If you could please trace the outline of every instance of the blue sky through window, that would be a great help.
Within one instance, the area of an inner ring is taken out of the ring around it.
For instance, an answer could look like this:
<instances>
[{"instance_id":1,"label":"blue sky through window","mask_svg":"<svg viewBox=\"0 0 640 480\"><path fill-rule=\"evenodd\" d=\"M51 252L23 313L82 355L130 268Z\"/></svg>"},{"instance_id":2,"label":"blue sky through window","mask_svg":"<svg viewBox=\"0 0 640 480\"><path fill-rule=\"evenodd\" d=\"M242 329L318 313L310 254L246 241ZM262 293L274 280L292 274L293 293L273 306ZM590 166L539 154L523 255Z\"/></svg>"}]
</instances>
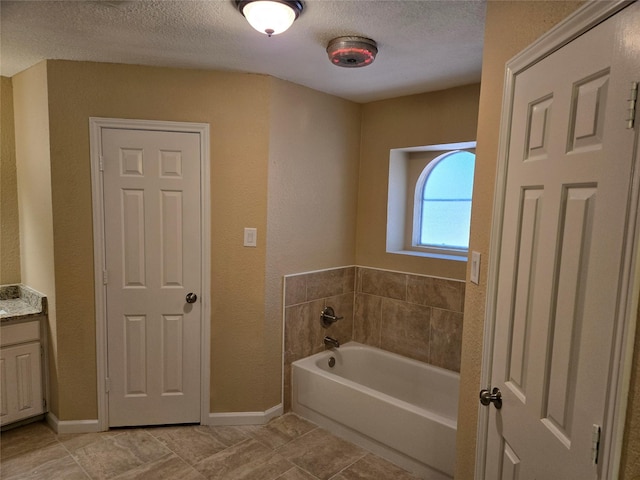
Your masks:
<instances>
[{"instance_id":1,"label":"blue sky through window","mask_svg":"<svg viewBox=\"0 0 640 480\"><path fill-rule=\"evenodd\" d=\"M463 249L468 249L475 156L471 152L457 151L445 155L436 161L435 165L429 166L430 170L424 182L422 196L420 234L419 245L426 246Z\"/></svg>"}]
</instances>

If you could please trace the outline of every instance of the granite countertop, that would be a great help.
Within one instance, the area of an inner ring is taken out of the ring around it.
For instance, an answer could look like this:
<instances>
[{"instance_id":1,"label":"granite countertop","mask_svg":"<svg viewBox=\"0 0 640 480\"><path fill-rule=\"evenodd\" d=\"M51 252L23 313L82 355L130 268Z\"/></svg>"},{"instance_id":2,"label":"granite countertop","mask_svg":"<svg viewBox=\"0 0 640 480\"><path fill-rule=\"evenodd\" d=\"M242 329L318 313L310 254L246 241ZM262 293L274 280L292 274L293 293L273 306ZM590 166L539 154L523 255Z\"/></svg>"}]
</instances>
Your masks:
<instances>
[{"instance_id":1,"label":"granite countertop","mask_svg":"<svg viewBox=\"0 0 640 480\"><path fill-rule=\"evenodd\" d=\"M28 319L29 317L47 313L47 301L46 296L22 284L14 285L0 285L0 323L4 324L11 321Z\"/></svg>"}]
</instances>

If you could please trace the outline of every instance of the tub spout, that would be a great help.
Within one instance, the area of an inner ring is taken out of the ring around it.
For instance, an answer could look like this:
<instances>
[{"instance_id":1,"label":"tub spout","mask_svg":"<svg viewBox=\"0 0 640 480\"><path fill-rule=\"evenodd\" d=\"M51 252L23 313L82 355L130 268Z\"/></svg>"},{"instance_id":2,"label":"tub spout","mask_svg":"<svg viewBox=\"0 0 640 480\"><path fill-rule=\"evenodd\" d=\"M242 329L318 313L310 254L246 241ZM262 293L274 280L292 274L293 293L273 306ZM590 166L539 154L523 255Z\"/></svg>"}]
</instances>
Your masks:
<instances>
[{"instance_id":1,"label":"tub spout","mask_svg":"<svg viewBox=\"0 0 640 480\"><path fill-rule=\"evenodd\" d=\"M339 341L329 336L325 336L324 339L324 343L326 347L331 348L337 348L340 346Z\"/></svg>"}]
</instances>

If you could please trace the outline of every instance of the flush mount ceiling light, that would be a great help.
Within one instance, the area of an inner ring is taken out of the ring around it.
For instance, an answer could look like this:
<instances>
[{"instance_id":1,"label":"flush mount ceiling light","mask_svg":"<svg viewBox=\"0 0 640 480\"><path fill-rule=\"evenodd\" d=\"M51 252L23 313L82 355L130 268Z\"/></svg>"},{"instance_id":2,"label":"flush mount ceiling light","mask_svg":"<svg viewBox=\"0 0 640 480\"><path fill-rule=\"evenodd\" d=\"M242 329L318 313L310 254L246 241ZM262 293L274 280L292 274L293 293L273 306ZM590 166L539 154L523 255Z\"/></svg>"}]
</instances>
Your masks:
<instances>
[{"instance_id":1,"label":"flush mount ceiling light","mask_svg":"<svg viewBox=\"0 0 640 480\"><path fill-rule=\"evenodd\" d=\"M332 39L329 43L326 50L330 60L336 66L351 68L370 65L374 60L378 51L376 42L368 38L356 36L345 36Z\"/></svg>"},{"instance_id":2,"label":"flush mount ceiling light","mask_svg":"<svg viewBox=\"0 0 640 480\"><path fill-rule=\"evenodd\" d=\"M245 17L251 26L258 31L269 36L275 35L286 31L298 17L303 9L303 5L301 1L276 0L234 0L238 9Z\"/></svg>"}]
</instances>

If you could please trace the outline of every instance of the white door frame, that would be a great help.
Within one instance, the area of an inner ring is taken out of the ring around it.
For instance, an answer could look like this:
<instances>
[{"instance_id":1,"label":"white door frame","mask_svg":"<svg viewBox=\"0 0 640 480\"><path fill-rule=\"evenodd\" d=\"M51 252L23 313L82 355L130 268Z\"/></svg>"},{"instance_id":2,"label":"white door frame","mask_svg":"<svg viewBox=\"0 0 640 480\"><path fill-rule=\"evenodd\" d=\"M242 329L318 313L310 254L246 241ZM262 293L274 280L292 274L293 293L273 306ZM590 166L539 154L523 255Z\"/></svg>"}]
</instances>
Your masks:
<instances>
[{"instance_id":1,"label":"white door frame","mask_svg":"<svg viewBox=\"0 0 640 480\"><path fill-rule=\"evenodd\" d=\"M520 53L506 63L501 116L497 169L492 222L485 317L481 380L479 388L490 388L496 311L500 244L503 228L503 218L506 187L510 124L510 113L514 92L515 76L621 10L632 2L625 0L617 0L609 2L592 1L583 6ZM619 316L615 320L610 387L605 415L607 424L611 426L603 440L604 450L602 457L604 479L618 478L631 369L640 290L640 251L638 243L640 236L640 169L634 167L628 224L625 241L625 259L621 276L622 281ZM484 480L489 422L489 409L478 402L479 417L477 435L475 479ZM640 157L640 146L637 141L636 162Z\"/></svg>"},{"instance_id":2,"label":"white door frame","mask_svg":"<svg viewBox=\"0 0 640 480\"><path fill-rule=\"evenodd\" d=\"M107 334L106 311L106 287L103 281L103 273L106 269L104 234L104 209L103 176L101 172L102 128L108 128L197 133L200 137L201 196L200 205L202 230L201 234L202 288L201 300L202 304L201 315L201 402L200 423L206 424L209 417L210 387L210 324L211 312L210 289L211 268L210 251L211 238L210 191L210 151L209 124L121 119L90 117L90 136L93 222L94 254L94 273L96 313L96 352L97 374L98 431L108 430L108 401L106 380L107 376Z\"/></svg>"}]
</instances>

